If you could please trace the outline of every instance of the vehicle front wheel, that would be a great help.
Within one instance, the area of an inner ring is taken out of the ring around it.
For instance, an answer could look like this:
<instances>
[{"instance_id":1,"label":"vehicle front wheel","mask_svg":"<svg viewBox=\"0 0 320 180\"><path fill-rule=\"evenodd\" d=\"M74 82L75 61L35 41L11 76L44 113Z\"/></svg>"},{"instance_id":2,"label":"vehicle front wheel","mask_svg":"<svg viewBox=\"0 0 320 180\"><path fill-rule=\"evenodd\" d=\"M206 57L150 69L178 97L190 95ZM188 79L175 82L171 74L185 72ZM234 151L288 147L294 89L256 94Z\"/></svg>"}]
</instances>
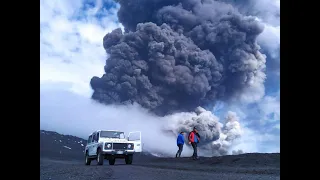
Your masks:
<instances>
[{"instance_id":1,"label":"vehicle front wheel","mask_svg":"<svg viewBox=\"0 0 320 180\"><path fill-rule=\"evenodd\" d=\"M91 159L89 157L87 152L86 151L85 158L85 165L90 165L91 163Z\"/></svg>"},{"instance_id":2,"label":"vehicle front wheel","mask_svg":"<svg viewBox=\"0 0 320 180\"><path fill-rule=\"evenodd\" d=\"M109 158L109 165L114 165L115 163L115 158L111 158L110 160Z\"/></svg>"},{"instance_id":3,"label":"vehicle front wheel","mask_svg":"<svg viewBox=\"0 0 320 180\"><path fill-rule=\"evenodd\" d=\"M125 163L128 164L132 164L133 159L133 155L127 155L125 158Z\"/></svg>"},{"instance_id":4,"label":"vehicle front wheel","mask_svg":"<svg viewBox=\"0 0 320 180\"><path fill-rule=\"evenodd\" d=\"M99 148L97 156L97 164L99 165L103 165L104 157L101 150Z\"/></svg>"}]
</instances>

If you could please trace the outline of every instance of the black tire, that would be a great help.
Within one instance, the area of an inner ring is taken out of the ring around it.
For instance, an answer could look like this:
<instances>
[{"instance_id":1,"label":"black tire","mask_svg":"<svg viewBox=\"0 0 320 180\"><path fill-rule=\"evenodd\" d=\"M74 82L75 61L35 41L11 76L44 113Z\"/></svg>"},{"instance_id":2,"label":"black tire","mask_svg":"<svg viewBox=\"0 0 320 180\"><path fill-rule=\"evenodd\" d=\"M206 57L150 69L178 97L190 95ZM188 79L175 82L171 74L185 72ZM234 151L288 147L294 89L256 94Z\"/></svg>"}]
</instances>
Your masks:
<instances>
[{"instance_id":1,"label":"black tire","mask_svg":"<svg viewBox=\"0 0 320 180\"><path fill-rule=\"evenodd\" d=\"M85 157L85 165L90 165L91 164L91 160L88 155L88 152L86 152Z\"/></svg>"},{"instance_id":2,"label":"black tire","mask_svg":"<svg viewBox=\"0 0 320 180\"><path fill-rule=\"evenodd\" d=\"M132 164L133 159L133 155L127 155L125 158L125 163L128 164Z\"/></svg>"},{"instance_id":3,"label":"black tire","mask_svg":"<svg viewBox=\"0 0 320 180\"><path fill-rule=\"evenodd\" d=\"M97 165L103 165L104 157L101 150L99 149L98 148L97 157Z\"/></svg>"},{"instance_id":4,"label":"black tire","mask_svg":"<svg viewBox=\"0 0 320 180\"><path fill-rule=\"evenodd\" d=\"M109 161L109 165L114 165L115 163L115 158L110 158Z\"/></svg>"}]
</instances>

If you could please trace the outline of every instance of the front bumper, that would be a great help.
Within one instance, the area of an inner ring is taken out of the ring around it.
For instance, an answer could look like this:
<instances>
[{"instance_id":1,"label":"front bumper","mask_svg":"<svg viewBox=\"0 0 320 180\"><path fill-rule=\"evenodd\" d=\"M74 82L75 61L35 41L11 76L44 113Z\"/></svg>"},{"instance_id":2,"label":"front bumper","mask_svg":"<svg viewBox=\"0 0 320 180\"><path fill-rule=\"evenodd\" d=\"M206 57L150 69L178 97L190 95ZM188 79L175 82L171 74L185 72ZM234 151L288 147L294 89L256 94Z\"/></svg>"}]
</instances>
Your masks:
<instances>
[{"instance_id":1,"label":"front bumper","mask_svg":"<svg viewBox=\"0 0 320 180\"><path fill-rule=\"evenodd\" d=\"M103 150L103 154L108 155L125 155L134 154L134 150Z\"/></svg>"}]
</instances>

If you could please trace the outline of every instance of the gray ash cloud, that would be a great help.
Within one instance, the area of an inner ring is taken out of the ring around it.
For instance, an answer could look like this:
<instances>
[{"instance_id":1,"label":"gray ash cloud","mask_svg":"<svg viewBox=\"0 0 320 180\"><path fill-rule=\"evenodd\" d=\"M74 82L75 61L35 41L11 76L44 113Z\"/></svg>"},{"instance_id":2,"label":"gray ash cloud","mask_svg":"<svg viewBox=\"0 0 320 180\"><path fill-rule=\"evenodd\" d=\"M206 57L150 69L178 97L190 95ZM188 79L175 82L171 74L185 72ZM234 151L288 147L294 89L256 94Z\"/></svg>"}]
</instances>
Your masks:
<instances>
[{"instance_id":1,"label":"gray ash cloud","mask_svg":"<svg viewBox=\"0 0 320 180\"><path fill-rule=\"evenodd\" d=\"M192 131L192 127L197 127L198 131L201 136L199 146L203 155L216 156L226 155L230 153L234 145L236 145L240 142L243 131L239 121L239 118L235 112L229 111L226 114L223 121L221 122L218 117L211 113L211 111L206 110L203 108L199 107L193 112L185 112L177 113L170 115L166 116L169 122L167 127L165 127L166 132L171 132L177 135L180 131L188 132ZM243 150L238 150L231 153L241 153Z\"/></svg>"},{"instance_id":2,"label":"gray ash cloud","mask_svg":"<svg viewBox=\"0 0 320 180\"><path fill-rule=\"evenodd\" d=\"M164 115L175 112L191 111L200 106L211 106L218 100L226 101L238 99L251 101L260 98L264 91L263 83L265 78L265 56L260 53L260 48L256 41L257 37L263 30L263 26L253 18L242 15L231 5L220 1L204 0L117 0L121 6L118 13L119 21L124 25L126 33L117 28L103 38L103 45L109 56L105 66L105 74L101 77L92 77L90 84L94 91L92 98L102 103L109 104L124 104L136 102L158 115Z\"/></svg>"}]
</instances>

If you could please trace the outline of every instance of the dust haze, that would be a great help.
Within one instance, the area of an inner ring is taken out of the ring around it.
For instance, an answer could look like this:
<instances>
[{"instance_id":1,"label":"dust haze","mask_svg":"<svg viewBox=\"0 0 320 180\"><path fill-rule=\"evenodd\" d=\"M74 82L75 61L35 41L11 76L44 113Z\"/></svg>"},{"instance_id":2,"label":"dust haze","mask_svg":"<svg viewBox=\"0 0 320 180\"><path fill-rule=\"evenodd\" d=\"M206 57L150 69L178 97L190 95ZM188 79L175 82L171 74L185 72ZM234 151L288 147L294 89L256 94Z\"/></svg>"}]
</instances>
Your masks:
<instances>
[{"instance_id":1,"label":"dust haze","mask_svg":"<svg viewBox=\"0 0 320 180\"><path fill-rule=\"evenodd\" d=\"M226 120L230 121L224 126L223 122L219 122L219 118L215 116L210 112L202 108L198 108L193 112L188 112L178 113L162 117L155 115L137 104L129 105L103 105L91 99L71 92L66 90L52 89L42 89L40 92L40 129L55 130L59 129L59 133L75 135L87 139L87 136L93 131L101 129L112 130L118 130L123 131L127 134L131 131L142 131L143 151L149 152L161 156L173 156L177 150L176 141L176 136L179 131L184 131L189 132L195 125L199 130L203 140L202 146L199 150L199 154L203 156L222 155L231 153L230 144L241 135L241 130L234 113L228 112ZM191 147L186 144L182 156L190 156L192 153ZM236 128L232 127L231 123L235 123ZM216 141L204 141L213 139Z\"/></svg>"},{"instance_id":2,"label":"dust haze","mask_svg":"<svg viewBox=\"0 0 320 180\"><path fill-rule=\"evenodd\" d=\"M87 139L88 134L96 130L102 129L103 130L118 130L123 131L127 134L131 131L142 131L143 145L143 150L155 153L156 154L174 154L177 148L176 145L176 138L170 134L163 133L161 127L166 126L165 121L161 121L160 118L149 113L137 104L131 105L130 106L102 105L88 98L66 91L56 90L52 91L42 91L40 94L40 109L41 129L52 130L59 130L60 133L75 135ZM186 153L189 148L185 148Z\"/></svg>"}]
</instances>

